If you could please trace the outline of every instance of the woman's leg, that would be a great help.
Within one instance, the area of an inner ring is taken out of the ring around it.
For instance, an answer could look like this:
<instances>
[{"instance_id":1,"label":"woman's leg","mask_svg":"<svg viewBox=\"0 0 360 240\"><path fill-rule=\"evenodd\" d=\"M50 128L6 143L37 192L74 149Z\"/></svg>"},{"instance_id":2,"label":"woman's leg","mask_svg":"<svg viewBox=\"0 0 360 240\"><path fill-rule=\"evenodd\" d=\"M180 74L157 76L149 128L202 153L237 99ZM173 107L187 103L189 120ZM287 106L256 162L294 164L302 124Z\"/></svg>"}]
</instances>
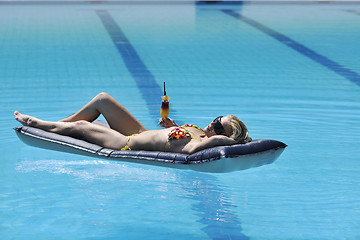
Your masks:
<instances>
[{"instance_id":1,"label":"woman's leg","mask_svg":"<svg viewBox=\"0 0 360 240\"><path fill-rule=\"evenodd\" d=\"M81 109L76 113L58 122L73 122L83 120L91 122L98 118L101 113L104 116L111 128L125 135L129 135L142 132L147 130L128 110L107 93L100 93L93 99Z\"/></svg>"},{"instance_id":2,"label":"woman's leg","mask_svg":"<svg viewBox=\"0 0 360 240\"><path fill-rule=\"evenodd\" d=\"M112 129L88 122L82 120L74 122L54 122L44 121L31 116L25 115L15 111L14 113L15 119L19 121L23 125L34 127L47 131L56 133L84 140L88 142L92 143L108 148L116 149L120 149L124 147L127 143L127 137Z\"/></svg>"}]
</instances>

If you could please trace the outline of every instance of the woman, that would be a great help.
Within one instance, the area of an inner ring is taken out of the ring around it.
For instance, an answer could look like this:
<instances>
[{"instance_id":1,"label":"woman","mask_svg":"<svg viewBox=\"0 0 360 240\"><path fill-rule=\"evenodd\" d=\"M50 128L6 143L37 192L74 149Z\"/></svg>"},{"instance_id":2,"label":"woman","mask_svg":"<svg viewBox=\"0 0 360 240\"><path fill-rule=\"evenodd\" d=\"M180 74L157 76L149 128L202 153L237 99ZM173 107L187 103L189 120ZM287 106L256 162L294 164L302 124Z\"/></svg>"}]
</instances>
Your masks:
<instances>
[{"instance_id":1,"label":"woman","mask_svg":"<svg viewBox=\"0 0 360 240\"><path fill-rule=\"evenodd\" d=\"M223 145L230 145L249 142L251 139L248 135L248 129L239 119L232 115L217 118L212 122L203 130L194 125L189 124L179 127L173 120L168 118L159 120L159 125L165 128L160 130L148 130L123 106L107 93L100 93L80 110L76 113L64 119L57 122L44 121L31 116L22 114L17 111L14 112L15 119L21 123L21 124L80 139L99 145L106 148L126 150L141 150L173 152L190 154L211 147ZM91 123L98 118L101 113L108 122L110 128Z\"/></svg>"}]
</instances>

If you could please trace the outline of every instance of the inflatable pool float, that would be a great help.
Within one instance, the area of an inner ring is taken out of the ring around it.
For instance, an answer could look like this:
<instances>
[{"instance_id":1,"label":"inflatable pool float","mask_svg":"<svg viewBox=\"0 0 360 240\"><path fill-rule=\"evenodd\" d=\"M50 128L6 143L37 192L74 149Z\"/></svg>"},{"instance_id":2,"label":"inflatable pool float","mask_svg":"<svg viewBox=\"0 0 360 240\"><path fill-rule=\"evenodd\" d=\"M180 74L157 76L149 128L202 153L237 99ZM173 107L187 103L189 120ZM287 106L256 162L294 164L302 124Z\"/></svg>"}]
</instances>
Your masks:
<instances>
[{"instance_id":1,"label":"inflatable pool float","mask_svg":"<svg viewBox=\"0 0 360 240\"><path fill-rule=\"evenodd\" d=\"M21 126L14 129L20 139L25 143L29 145L41 148L90 156L98 158L102 158L130 162L168 167L182 169L189 169L202 172L221 173L237 171L269 164L275 161L288 145L278 141L266 139L258 139L245 144L238 144L230 146L219 146L203 150L190 155L178 153L151 151L123 151L105 148L85 141L27 126ZM100 121L96 121L97 124L106 125L106 123Z\"/></svg>"}]
</instances>

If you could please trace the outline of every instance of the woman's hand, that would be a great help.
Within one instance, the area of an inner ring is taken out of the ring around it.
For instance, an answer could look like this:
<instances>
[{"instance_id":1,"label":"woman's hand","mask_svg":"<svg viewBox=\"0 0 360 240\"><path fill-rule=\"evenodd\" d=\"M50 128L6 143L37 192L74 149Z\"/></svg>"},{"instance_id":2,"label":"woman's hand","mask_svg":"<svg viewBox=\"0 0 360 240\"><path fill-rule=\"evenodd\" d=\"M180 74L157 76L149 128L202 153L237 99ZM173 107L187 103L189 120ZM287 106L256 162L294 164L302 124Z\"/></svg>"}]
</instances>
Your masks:
<instances>
[{"instance_id":1,"label":"woman's hand","mask_svg":"<svg viewBox=\"0 0 360 240\"><path fill-rule=\"evenodd\" d=\"M179 126L170 118L163 118L159 119L159 125L162 127L168 128L170 127Z\"/></svg>"}]
</instances>

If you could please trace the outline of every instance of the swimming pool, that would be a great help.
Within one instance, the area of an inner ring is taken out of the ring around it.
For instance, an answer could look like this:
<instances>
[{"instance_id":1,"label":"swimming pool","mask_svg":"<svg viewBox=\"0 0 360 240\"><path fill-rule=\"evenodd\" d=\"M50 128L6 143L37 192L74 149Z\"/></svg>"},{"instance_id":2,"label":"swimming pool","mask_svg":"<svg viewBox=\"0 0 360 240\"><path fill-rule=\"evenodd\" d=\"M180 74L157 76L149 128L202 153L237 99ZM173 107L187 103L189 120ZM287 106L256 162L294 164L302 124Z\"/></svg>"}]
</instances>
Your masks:
<instances>
[{"instance_id":1,"label":"swimming pool","mask_svg":"<svg viewBox=\"0 0 360 240\"><path fill-rule=\"evenodd\" d=\"M360 204L359 198L360 176L358 143L360 134L360 48L359 43L360 5L356 3L261 4L257 3L231 4L159 3L78 2L58 3L2 3L0 7L0 76L2 88L0 121L2 158L0 169L1 208L0 235L3 239L169 239L317 239L360 239ZM18 125L12 117L14 109L49 120L57 120L75 111L99 92L108 92L124 105L149 128L157 128L163 81L167 82L167 92L171 99L171 117L182 123L193 123L204 127L217 115L236 114L248 125L251 137L277 139L290 145L274 164L229 174L209 174L102 160L33 148L25 145L17 139L12 128Z\"/></svg>"}]
</instances>

